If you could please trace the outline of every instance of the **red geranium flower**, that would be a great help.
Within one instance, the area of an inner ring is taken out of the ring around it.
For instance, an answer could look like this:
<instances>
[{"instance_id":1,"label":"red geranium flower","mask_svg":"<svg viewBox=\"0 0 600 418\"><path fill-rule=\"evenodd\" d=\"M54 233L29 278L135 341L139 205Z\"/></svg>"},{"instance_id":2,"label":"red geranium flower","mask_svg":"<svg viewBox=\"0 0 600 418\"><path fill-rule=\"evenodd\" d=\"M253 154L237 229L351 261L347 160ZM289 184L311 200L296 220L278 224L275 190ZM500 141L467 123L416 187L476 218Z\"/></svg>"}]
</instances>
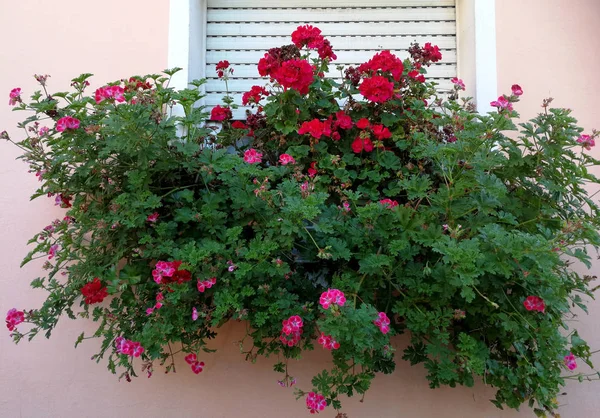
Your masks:
<instances>
[{"instance_id":1,"label":"red geranium flower","mask_svg":"<svg viewBox=\"0 0 600 418\"><path fill-rule=\"evenodd\" d=\"M321 30L313 26L309 25L300 26L291 34L292 42L299 48L306 46L310 48L318 48L322 45L324 40L321 34Z\"/></svg>"},{"instance_id":2,"label":"red geranium flower","mask_svg":"<svg viewBox=\"0 0 600 418\"><path fill-rule=\"evenodd\" d=\"M360 92L366 99L376 103L383 103L392 98L394 87L393 83L382 76L373 76L373 77L365 79L359 87Z\"/></svg>"},{"instance_id":3,"label":"red geranium flower","mask_svg":"<svg viewBox=\"0 0 600 418\"><path fill-rule=\"evenodd\" d=\"M81 292L85 299L85 303L89 305L96 303L101 303L108 295L107 288L102 286L100 279L96 277L92 282L88 283L81 288Z\"/></svg>"},{"instance_id":4,"label":"red geranium flower","mask_svg":"<svg viewBox=\"0 0 600 418\"><path fill-rule=\"evenodd\" d=\"M273 74L274 79L285 88L292 88L298 91L303 95L307 94L309 90L309 87L313 80L313 68L306 60L295 59L289 60L282 63L280 68Z\"/></svg>"},{"instance_id":5,"label":"red geranium flower","mask_svg":"<svg viewBox=\"0 0 600 418\"><path fill-rule=\"evenodd\" d=\"M318 139L324 134L325 124L321 121L317 119L313 119L313 120L305 122L302 124L298 131L298 134L303 135L308 133L315 138Z\"/></svg>"},{"instance_id":6,"label":"red geranium flower","mask_svg":"<svg viewBox=\"0 0 600 418\"><path fill-rule=\"evenodd\" d=\"M369 138L364 139L359 137L354 140L354 141L351 146L354 153L361 153L362 151L369 152L373 151L374 147L374 146L372 142Z\"/></svg>"},{"instance_id":7,"label":"red geranium flower","mask_svg":"<svg viewBox=\"0 0 600 418\"><path fill-rule=\"evenodd\" d=\"M220 105L216 105L211 111L211 120L217 121L221 121L231 119L232 117L232 113L230 108L228 107L221 107Z\"/></svg>"}]
</instances>

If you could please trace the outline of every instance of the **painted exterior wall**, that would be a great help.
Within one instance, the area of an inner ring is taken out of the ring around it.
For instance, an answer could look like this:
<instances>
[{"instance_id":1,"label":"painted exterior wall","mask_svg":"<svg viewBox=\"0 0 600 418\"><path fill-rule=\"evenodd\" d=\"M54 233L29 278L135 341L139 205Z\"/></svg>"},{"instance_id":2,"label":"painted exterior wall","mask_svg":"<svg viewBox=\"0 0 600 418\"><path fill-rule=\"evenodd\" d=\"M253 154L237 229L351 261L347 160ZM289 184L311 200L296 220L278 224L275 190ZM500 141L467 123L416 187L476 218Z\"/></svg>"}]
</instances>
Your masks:
<instances>
[{"instance_id":1,"label":"painted exterior wall","mask_svg":"<svg viewBox=\"0 0 600 418\"><path fill-rule=\"evenodd\" d=\"M130 384L120 381L89 359L98 346L97 342L86 342L75 351L73 343L84 324L65 319L49 341L42 338L15 346L5 331L0 333L0 417L225 417L304 417L308 414L302 401L295 401L290 389L280 388L276 382L278 375L271 371L272 360L260 359L256 365L245 362L235 343L243 336L243 323L224 326L213 345L219 352L204 357L207 366L200 376L193 375L180 358L177 375L156 373L150 380L142 377ZM6 99L11 88L22 87L25 96L35 88L34 73L51 75L52 88L66 88L71 78L83 72L95 72L93 88L108 81L139 73L156 72L167 67L168 1L106 0L100 2L23 0L19 2L4 0L0 6L0 96ZM594 0L499 0L497 4L498 92L508 92L512 83L519 83L526 92L517 107L524 118L534 115L544 97L554 96L556 106L571 106L584 128L600 127L600 108L594 105L600 84L595 72L600 65L600 40L596 35L595 21L600 14L600 3ZM38 183L22 162L14 160L18 153L16 148L1 143L0 160L0 243L2 274L0 278L0 311L2 315L13 306L23 308L39 306L45 293L29 289L29 283L39 272L39 264L19 269L18 265L28 250L25 244L27 239L61 214L48 199L29 202L29 196ZM349 417L474 418L532 417L532 412L498 411L488 401L493 391L480 385L476 389L458 388L428 389L424 370L401 362L394 375L377 377L363 404L355 398L344 403ZM569 385L560 400L562 417L589 418L598 416L600 400L596 393L598 384ZM328 355L319 350L307 354L301 363L291 364L291 370L304 388L314 373L329 365ZM600 347L600 304L592 303L589 316L581 318L580 330L594 348ZM16 123L22 114L13 114L7 105L0 101L0 128L17 137ZM407 342L405 338L397 338L396 347L400 352ZM334 416L330 408L323 416Z\"/></svg>"}]
</instances>

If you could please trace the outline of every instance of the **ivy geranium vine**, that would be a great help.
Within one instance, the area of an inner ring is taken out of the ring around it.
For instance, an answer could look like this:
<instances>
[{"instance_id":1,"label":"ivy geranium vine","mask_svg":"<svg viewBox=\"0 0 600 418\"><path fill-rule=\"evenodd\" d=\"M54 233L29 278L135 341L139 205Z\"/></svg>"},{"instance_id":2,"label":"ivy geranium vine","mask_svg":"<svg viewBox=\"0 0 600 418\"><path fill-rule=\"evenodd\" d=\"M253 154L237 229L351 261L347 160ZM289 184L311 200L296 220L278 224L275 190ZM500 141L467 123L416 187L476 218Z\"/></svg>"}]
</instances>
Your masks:
<instances>
[{"instance_id":1,"label":"ivy geranium vine","mask_svg":"<svg viewBox=\"0 0 600 418\"><path fill-rule=\"evenodd\" d=\"M23 263L45 257L44 275L32 281L33 288L46 290L48 297L39 309L10 309L5 320L15 342L52 332L61 316L98 322L97 332L77 339L101 338L101 349L93 358L128 380L142 370L148 374L161 365L174 372L174 357L183 355L192 373L201 373L219 326L230 320L246 321L248 332L242 350L251 361L258 355L276 355L280 386L293 386L311 413L341 408L341 395L365 394L377 373L392 373L398 360L425 365L430 387L468 385L481 381L496 388L495 406L516 408L527 402L539 416L553 415L564 379L591 379L598 374L570 374L581 362L592 366L590 348L568 322L592 295L591 275L580 275L570 267L575 260L591 266L589 251L599 246L600 211L585 186L599 182L590 169L600 163L588 154L599 133L583 134L568 110L551 108L547 99L539 116L516 127L514 106L524 92L518 85L492 103L498 111L479 115L469 98L460 98L465 83L454 77L451 91L444 91L427 77L427 67L443 59L443 51L430 44L411 46L407 60L383 50L358 67L332 67L336 57L331 45L314 26L302 26L292 33L292 44L268 50L258 64L258 72L270 81L243 94L241 102L248 109L244 120L232 120L238 105L230 94L208 113L200 104L203 79L180 91L168 85L175 70L117 81L88 94L88 73L74 79L71 91L49 93L47 76L35 76L42 88L25 101L19 88L10 92L10 105L29 114L19 126L24 134L16 140L3 131L0 135L22 149L22 158L41 182L33 198L51 198L66 211L64 218L53 221L29 241L33 248ZM316 346L331 352L334 365L305 383L292 378L294 365L287 361ZM390 336L408 332L411 344L398 354ZM215 67L226 87L235 72L225 60Z\"/></svg>"}]
</instances>

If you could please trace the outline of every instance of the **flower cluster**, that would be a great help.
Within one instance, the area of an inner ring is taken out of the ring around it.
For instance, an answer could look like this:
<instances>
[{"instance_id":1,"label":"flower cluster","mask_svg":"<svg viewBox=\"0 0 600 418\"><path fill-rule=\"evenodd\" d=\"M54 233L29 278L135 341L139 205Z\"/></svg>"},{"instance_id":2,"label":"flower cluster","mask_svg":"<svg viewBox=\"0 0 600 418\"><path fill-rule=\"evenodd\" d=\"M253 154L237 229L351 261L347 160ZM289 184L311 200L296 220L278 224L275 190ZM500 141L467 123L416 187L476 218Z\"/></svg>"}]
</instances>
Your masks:
<instances>
[{"instance_id":1,"label":"flower cluster","mask_svg":"<svg viewBox=\"0 0 600 418\"><path fill-rule=\"evenodd\" d=\"M299 48L307 47L318 51L318 54L321 59L334 60L338 58L333 51L330 42L321 35L321 30L311 25L299 26L291 35L292 41L298 49Z\"/></svg>"},{"instance_id":2,"label":"flower cluster","mask_svg":"<svg viewBox=\"0 0 600 418\"><path fill-rule=\"evenodd\" d=\"M244 161L247 163L252 164L261 163L263 154L254 149L249 149L245 151L244 156Z\"/></svg>"},{"instance_id":3,"label":"flower cluster","mask_svg":"<svg viewBox=\"0 0 600 418\"><path fill-rule=\"evenodd\" d=\"M243 93L242 98L242 105L246 106L250 104L257 104L265 97L269 96L270 93L262 86L252 86L250 91Z\"/></svg>"},{"instance_id":4,"label":"flower cluster","mask_svg":"<svg viewBox=\"0 0 600 418\"><path fill-rule=\"evenodd\" d=\"M392 98L394 93L394 83L390 81L385 77L376 75L372 77L364 79L359 88L360 93L368 100L374 103L382 103L386 102Z\"/></svg>"},{"instance_id":5,"label":"flower cluster","mask_svg":"<svg viewBox=\"0 0 600 418\"><path fill-rule=\"evenodd\" d=\"M215 70L217 73L218 78L222 78L226 76L227 75L232 75L234 71L230 66L230 65L229 61L225 60L223 60L218 62L215 68Z\"/></svg>"},{"instance_id":6,"label":"flower cluster","mask_svg":"<svg viewBox=\"0 0 600 418\"><path fill-rule=\"evenodd\" d=\"M296 315L282 321L282 328L280 336L280 341L285 345L291 347L296 345L300 342L301 336L303 332L303 326L304 324L302 318Z\"/></svg>"},{"instance_id":7,"label":"flower cluster","mask_svg":"<svg viewBox=\"0 0 600 418\"><path fill-rule=\"evenodd\" d=\"M126 355L134 357L139 357L146 350L141 346L140 342L136 342L126 339L120 336L115 339L115 344L117 353Z\"/></svg>"},{"instance_id":8,"label":"flower cluster","mask_svg":"<svg viewBox=\"0 0 600 418\"><path fill-rule=\"evenodd\" d=\"M20 102L21 100L20 93L21 95L21 88L14 88L10 91L9 96L9 105L13 106Z\"/></svg>"},{"instance_id":9,"label":"flower cluster","mask_svg":"<svg viewBox=\"0 0 600 418\"><path fill-rule=\"evenodd\" d=\"M295 160L291 155L287 154L283 154L279 156L279 161L281 165L294 164L297 162Z\"/></svg>"},{"instance_id":10,"label":"flower cluster","mask_svg":"<svg viewBox=\"0 0 600 418\"><path fill-rule=\"evenodd\" d=\"M147 315L151 315L154 311L160 309L163 305L162 301L164 300L164 296L162 292L159 292L156 296L155 298L156 302L153 307L150 307L146 309L146 313Z\"/></svg>"},{"instance_id":11,"label":"flower cluster","mask_svg":"<svg viewBox=\"0 0 600 418\"><path fill-rule=\"evenodd\" d=\"M537 311L543 313L545 312L545 303L543 299L537 296L529 296L524 300L523 304L527 311Z\"/></svg>"},{"instance_id":12,"label":"flower cluster","mask_svg":"<svg viewBox=\"0 0 600 418\"><path fill-rule=\"evenodd\" d=\"M106 86L99 88L95 91L95 100L97 104L101 103L105 100L113 100L121 103L125 101L124 93L125 89L117 85L111 86Z\"/></svg>"},{"instance_id":13,"label":"flower cluster","mask_svg":"<svg viewBox=\"0 0 600 418\"><path fill-rule=\"evenodd\" d=\"M158 261L152 273L152 275L155 282L159 284L166 284L175 282L180 284L191 280L191 273L186 270L178 270L182 263L182 261L174 261L170 262L162 261Z\"/></svg>"},{"instance_id":14,"label":"flower cluster","mask_svg":"<svg viewBox=\"0 0 600 418\"><path fill-rule=\"evenodd\" d=\"M202 372L205 365L205 363L197 360L197 356L195 353L191 353L184 357L187 364L188 363L195 374L198 374Z\"/></svg>"},{"instance_id":15,"label":"flower cluster","mask_svg":"<svg viewBox=\"0 0 600 418\"><path fill-rule=\"evenodd\" d=\"M387 334L388 333L390 329L389 324L390 326L390 320L386 313L384 312L379 312L377 318L374 322L374 324L378 327L383 334Z\"/></svg>"},{"instance_id":16,"label":"flower cluster","mask_svg":"<svg viewBox=\"0 0 600 418\"><path fill-rule=\"evenodd\" d=\"M85 303L89 305L96 303L101 303L108 295L107 288L102 286L100 279L96 277L90 282L83 286L80 291L84 298Z\"/></svg>"},{"instance_id":17,"label":"flower cluster","mask_svg":"<svg viewBox=\"0 0 600 418\"><path fill-rule=\"evenodd\" d=\"M11 308L7 313L6 318L6 325L9 331L11 331L15 330L16 326L23 322L24 322L24 313L23 311L19 311L15 308Z\"/></svg>"},{"instance_id":18,"label":"flower cluster","mask_svg":"<svg viewBox=\"0 0 600 418\"><path fill-rule=\"evenodd\" d=\"M313 392L309 392L306 398L306 405L309 410L311 414L314 414L324 410L327 405L326 399L323 395Z\"/></svg>"},{"instance_id":19,"label":"flower cluster","mask_svg":"<svg viewBox=\"0 0 600 418\"><path fill-rule=\"evenodd\" d=\"M591 150L591 148L595 146L595 141L593 137L589 135L581 135L577 138L577 142L581 144L583 148L588 149L586 150Z\"/></svg>"},{"instance_id":20,"label":"flower cluster","mask_svg":"<svg viewBox=\"0 0 600 418\"><path fill-rule=\"evenodd\" d=\"M572 371L573 370L577 368L577 363L575 357L572 353L570 353L564 357L564 362L567 368Z\"/></svg>"},{"instance_id":21,"label":"flower cluster","mask_svg":"<svg viewBox=\"0 0 600 418\"><path fill-rule=\"evenodd\" d=\"M343 292L337 289L329 289L321 294L319 302L322 308L327 310L330 306L335 305L340 306L344 306L346 300L345 296Z\"/></svg>"},{"instance_id":22,"label":"flower cluster","mask_svg":"<svg viewBox=\"0 0 600 418\"><path fill-rule=\"evenodd\" d=\"M80 121L76 118L70 116L66 116L59 119L56 123L55 129L59 132L62 132L68 129L73 130L78 129L80 125Z\"/></svg>"},{"instance_id":23,"label":"flower cluster","mask_svg":"<svg viewBox=\"0 0 600 418\"><path fill-rule=\"evenodd\" d=\"M220 105L214 106L211 111L211 115L210 119L216 121L221 121L228 120L232 118L232 113L231 108L227 107L222 107Z\"/></svg>"},{"instance_id":24,"label":"flower cluster","mask_svg":"<svg viewBox=\"0 0 600 418\"><path fill-rule=\"evenodd\" d=\"M324 349L325 348L329 350L335 350L339 348L340 346L339 342L338 342L330 335L326 335L322 332L318 339L318 343L322 345Z\"/></svg>"},{"instance_id":25,"label":"flower cluster","mask_svg":"<svg viewBox=\"0 0 600 418\"><path fill-rule=\"evenodd\" d=\"M215 285L217 281L217 277L212 277L208 279L203 281L199 280L197 282L197 288L200 293L203 293L206 289L210 289L213 285Z\"/></svg>"}]
</instances>

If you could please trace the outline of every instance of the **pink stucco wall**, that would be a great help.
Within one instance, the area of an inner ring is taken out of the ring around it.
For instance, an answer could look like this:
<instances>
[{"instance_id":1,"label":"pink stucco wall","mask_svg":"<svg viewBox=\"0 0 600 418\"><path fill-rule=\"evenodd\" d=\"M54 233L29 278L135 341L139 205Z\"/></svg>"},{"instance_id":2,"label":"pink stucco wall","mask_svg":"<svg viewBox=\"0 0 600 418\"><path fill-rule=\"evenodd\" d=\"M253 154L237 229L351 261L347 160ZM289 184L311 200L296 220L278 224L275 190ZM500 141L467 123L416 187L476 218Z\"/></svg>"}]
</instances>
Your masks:
<instances>
[{"instance_id":1,"label":"pink stucco wall","mask_svg":"<svg viewBox=\"0 0 600 418\"><path fill-rule=\"evenodd\" d=\"M155 374L152 379L140 378L131 383L119 382L100 365L89 360L98 344L88 341L75 350L73 342L84 324L65 319L49 341L42 338L15 346L6 333L0 333L0 417L160 417L164 416L235 417L304 417L308 414L301 400L296 402L290 390L278 387L269 359L247 364L239 354L236 343L243 335L242 324L231 324L223 328L219 337L211 346L219 351L204 358L207 366L200 376L193 375L180 361L178 374ZM110 0L86 2L74 0L2 2L0 11L0 101L15 86L23 87L25 95L34 89L33 73L51 74L50 83L58 88L65 88L72 77L84 72L94 72L96 84L138 73L157 72L167 66L168 0ZM600 108L594 105L600 82L595 73L600 64L600 56L591 52L600 50L600 38L596 37L595 20L600 14L600 4L594 0L527 0L499 0L497 8L499 92L507 92L512 83L519 82L526 92L518 108L524 117L532 116L545 96L554 96L556 105L575 107L577 116L587 130L599 125ZM0 314L14 306L21 308L36 307L44 298L43 292L30 290L28 283L37 276L39 265L17 268L26 251L25 241L59 214L50 201L29 202L28 197L38 183L24 164L13 159L19 154L14 147L0 143L0 243L2 273L0 279ZM498 411L487 402L493 392L486 387L429 390L422 369L401 362L395 374L377 377L363 404L354 399L346 402L344 411L351 417L478 418L532 417L532 412ZM600 408L600 399L595 395L598 385L592 384L567 386L568 395L560 397L562 417L592 418ZM307 354L302 362L290 366L303 388L314 373L328 365L328 357L318 350ZM580 327L593 346L600 347L600 305L591 304L591 316L581 318ZM12 136L18 135L15 125L22 114L12 114L4 102L0 102L0 130L7 129ZM401 338L395 341L400 352L406 341ZM334 416L329 409L323 416Z\"/></svg>"}]
</instances>

